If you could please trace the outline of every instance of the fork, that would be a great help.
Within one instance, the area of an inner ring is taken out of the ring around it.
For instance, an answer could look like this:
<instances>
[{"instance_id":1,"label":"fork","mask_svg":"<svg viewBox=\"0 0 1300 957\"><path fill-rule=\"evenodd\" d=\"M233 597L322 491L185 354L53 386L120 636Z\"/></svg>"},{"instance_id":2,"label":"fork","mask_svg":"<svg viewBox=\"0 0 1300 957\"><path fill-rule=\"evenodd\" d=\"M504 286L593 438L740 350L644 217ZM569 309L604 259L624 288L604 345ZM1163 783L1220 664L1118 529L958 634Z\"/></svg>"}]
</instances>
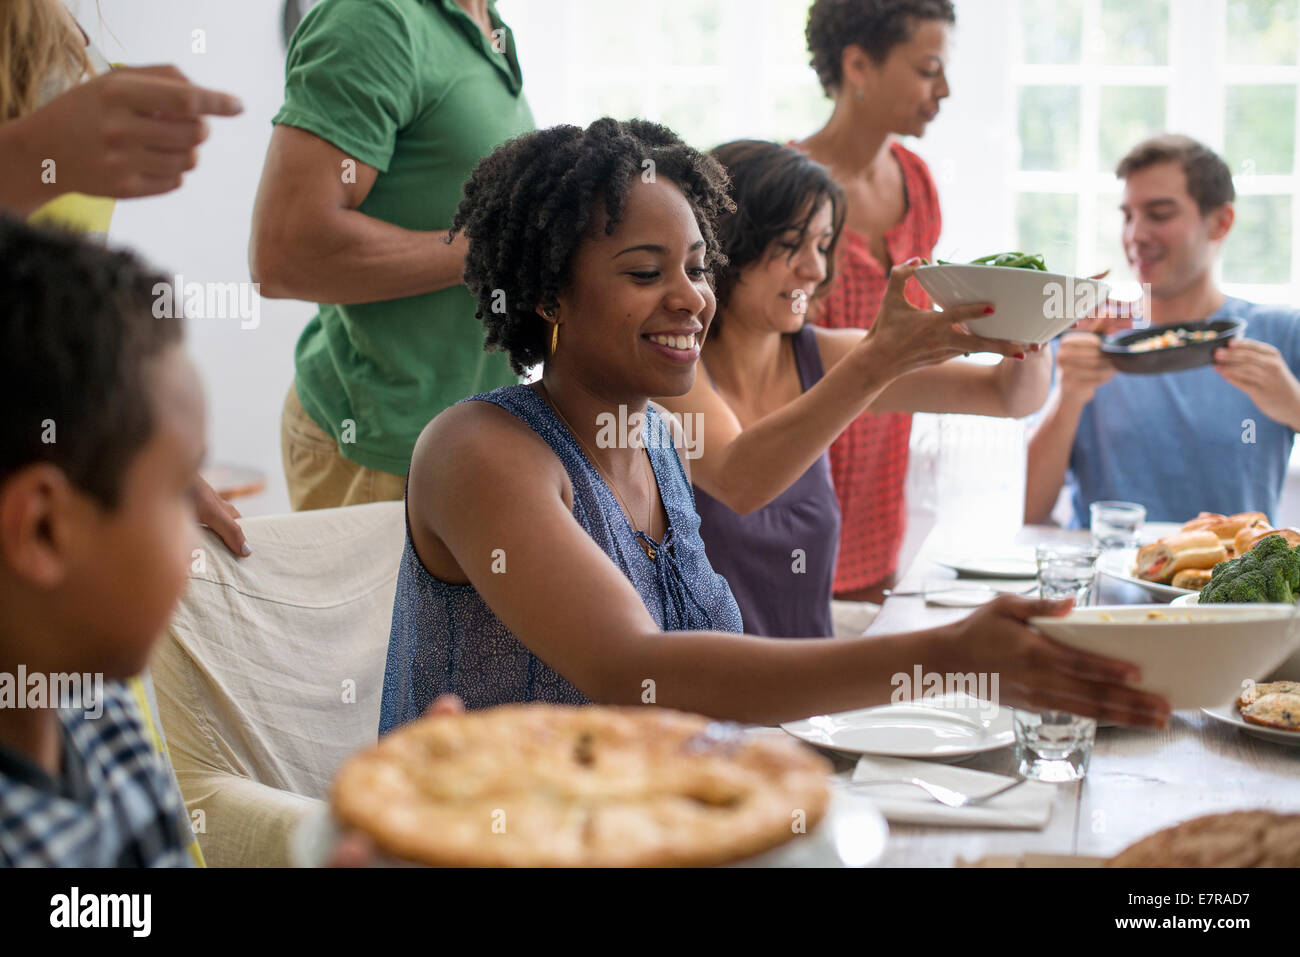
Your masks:
<instances>
[{"instance_id":1,"label":"fork","mask_svg":"<svg viewBox=\"0 0 1300 957\"><path fill-rule=\"evenodd\" d=\"M848 787L867 786L885 784L909 784L920 788L928 793L934 800L948 807L955 808L980 805L1025 783L1027 779L1021 778L1011 782L991 792L973 797L962 792L916 778L904 779L875 779L864 781L850 781Z\"/></svg>"},{"instance_id":2,"label":"fork","mask_svg":"<svg viewBox=\"0 0 1300 957\"><path fill-rule=\"evenodd\" d=\"M1037 581L1021 590L1002 590L994 587L984 586L959 586L951 588L932 588L910 591L885 590L883 593L884 597L923 597L929 594L966 591L975 592L990 592L996 594L1012 594L1022 596L1028 595L1039 587Z\"/></svg>"}]
</instances>

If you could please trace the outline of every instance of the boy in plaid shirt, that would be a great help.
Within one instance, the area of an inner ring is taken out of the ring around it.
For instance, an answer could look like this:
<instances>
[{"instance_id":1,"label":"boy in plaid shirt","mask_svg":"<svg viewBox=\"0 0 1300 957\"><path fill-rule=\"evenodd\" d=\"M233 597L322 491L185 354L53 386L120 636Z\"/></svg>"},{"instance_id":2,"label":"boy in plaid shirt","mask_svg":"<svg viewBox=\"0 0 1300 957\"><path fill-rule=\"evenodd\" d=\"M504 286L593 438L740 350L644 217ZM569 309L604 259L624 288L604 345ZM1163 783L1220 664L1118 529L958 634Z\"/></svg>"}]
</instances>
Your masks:
<instances>
[{"instance_id":1,"label":"boy in plaid shirt","mask_svg":"<svg viewBox=\"0 0 1300 957\"><path fill-rule=\"evenodd\" d=\"M151 746L140 709L124 682L141 671L184 588L197 535L194 495L204 448L204 406L197 374L182 350L180 321L153 317L154 286L169 280L146 271L134 257L0 218L0 377L7 385L0 417L0 670L0 866L185 866L193 837L171 771ZM73 695L63 683L74 676L88 677Z\"/></svg>"}]
</instances>

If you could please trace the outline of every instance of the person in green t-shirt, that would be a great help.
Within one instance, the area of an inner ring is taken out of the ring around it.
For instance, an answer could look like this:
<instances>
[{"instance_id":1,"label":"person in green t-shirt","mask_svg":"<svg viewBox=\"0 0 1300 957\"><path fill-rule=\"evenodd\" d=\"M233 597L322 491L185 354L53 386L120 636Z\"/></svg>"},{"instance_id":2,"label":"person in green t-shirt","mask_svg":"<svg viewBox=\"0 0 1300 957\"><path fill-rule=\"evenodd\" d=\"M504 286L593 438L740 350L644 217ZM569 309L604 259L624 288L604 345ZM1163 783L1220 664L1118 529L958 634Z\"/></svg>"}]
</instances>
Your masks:
<instances>
[{"instance_id":1,"label":"person in green t-shirt","mask_svg":"<svg viewBox=\"0 0 1300 957\"><path fill-rule=\"evenodd\" d=\"M294 381L286 399L281 425L283 461L293 508L308 509L401 498L414 442L427 421L462 397L516 382L504 354L484 352L484 332L462 277L467 244L462 236L449 244L447 231L471 171L496 145L534 129L512 36L490 0L323 0L308 13L293 36L287 58L285 103L276 116L255 209L250 248L251 273L265 297L306 299L321 304L296 344Z\"/></svg>"}]
</instances>

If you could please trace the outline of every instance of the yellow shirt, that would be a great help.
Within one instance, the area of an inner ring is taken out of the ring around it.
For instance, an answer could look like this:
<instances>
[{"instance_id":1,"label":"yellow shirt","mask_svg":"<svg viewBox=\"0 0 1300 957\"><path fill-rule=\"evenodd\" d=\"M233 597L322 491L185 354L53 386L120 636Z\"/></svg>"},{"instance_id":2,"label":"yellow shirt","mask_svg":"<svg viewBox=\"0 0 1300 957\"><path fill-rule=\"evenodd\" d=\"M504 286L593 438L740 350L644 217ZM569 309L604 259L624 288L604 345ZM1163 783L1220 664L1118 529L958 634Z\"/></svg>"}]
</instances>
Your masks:
<instances>
[{"instance_id":1,"label":"yellow shirt","mask_svg":"<svg viewBox=\"0 0 1300 957\"><path fill-rule=\"evenodd\" d=\"M106 240L116 200L106 197L93 197L78 193L68 193L49 202L31 214L28 221L35 225L55 225L83 234L102 243Z\"/></svg>"}]
</instances>

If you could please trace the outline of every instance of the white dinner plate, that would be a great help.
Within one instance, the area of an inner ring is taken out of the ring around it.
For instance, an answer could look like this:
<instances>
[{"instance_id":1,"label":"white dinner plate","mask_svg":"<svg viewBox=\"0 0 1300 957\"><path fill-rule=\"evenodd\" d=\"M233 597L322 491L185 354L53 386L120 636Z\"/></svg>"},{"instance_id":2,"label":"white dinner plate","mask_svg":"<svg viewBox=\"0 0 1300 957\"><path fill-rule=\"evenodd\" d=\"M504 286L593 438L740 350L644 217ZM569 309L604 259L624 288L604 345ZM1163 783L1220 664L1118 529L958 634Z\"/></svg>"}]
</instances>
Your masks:
<instances>
[{"instance_id":1,"label":"white dinner plate","mask_svg":"<svg viewBox=\"0 0 1300 957\"><path fill-rule=\"evenodd\" d=\"M963 693L957 693L829 715L820 715L781 725L784 730L807 743L851 754L870 754L900 757L951 759L1010 746L1015 740L1011 711Z\"/></svg>"},{"instance_id":2,"label":"white dinner plate","mask_svg":"<svg viewBox=\"0 0 1300 957\"><path fill-rule=\"evenodd\" d=\"M827 810L820 824L806 835L759 855L727 866L736 867L840 867L861 868L875 866L882 857L888 837L888 826L884 817L868 796L832 786ZM332 855L339 836L339 830L328 807L323 803L304 815L290 834L289 851L292 864L298 867L325 867ZM384 867L412 865L392 858L378 857L373 865Z\"/></svg>"},{"instance_id":3,"label":"white dinner plate","mask_svg":"<svg viewBox=\"0 0 1300 957\"><path fill-rule=\"evenodd\" d=\"M1253 736L1287 746L1300 748L1300 732L1280 730L1253 724L1242 719L1234 702L1214 708L1201 708L1202 712L1213 719L1233 726Z\"/></svg>"},{"instance_id":4,"label":"white dinner plate","mask_svg":"<svg viewBox=\"0 0 1300 957\"><path fill-rule=\"evenodd\" d=\"M1137 548L1111 550L1104 552L1097 562L1098 571L1112 578L1136 585L1163 601L1169 601L1180 596L1197 593L1196 591L1142 580L1133 574L1136 558ZM1176 523L1152 522L1143 526L1141 541L1146 545L1181 531L1181 525Z\"/></svg>"},{"instance_id":5,"label":"white dinner plate","mask_svg":"<svg viewBox=\"0 0 1300 957\"><path fill-rule=\"evenodd\" d=\"M1006 554L999 556L942 556L934 559L936 564L952 569L960 576L994 579L1036 579L1037 567L1032 551L1026 555Z\"/></svg>"}]
</instances>

